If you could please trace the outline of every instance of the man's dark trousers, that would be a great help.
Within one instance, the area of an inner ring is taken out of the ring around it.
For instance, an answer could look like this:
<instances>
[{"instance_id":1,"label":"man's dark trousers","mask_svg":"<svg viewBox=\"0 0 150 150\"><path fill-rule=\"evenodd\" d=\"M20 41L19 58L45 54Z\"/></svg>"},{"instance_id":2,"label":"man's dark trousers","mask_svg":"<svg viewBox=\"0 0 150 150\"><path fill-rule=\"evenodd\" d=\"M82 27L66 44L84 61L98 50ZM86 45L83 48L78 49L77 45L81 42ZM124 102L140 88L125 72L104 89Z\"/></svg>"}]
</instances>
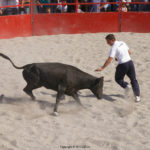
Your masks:
<instances>
[{"instance_id":1,"label":"man's dark trousers","mask_svg":"<svg viewBox=\"0 0 150 150\"><path fill-rule=\"evenodd\" d=\"M140 96L140 92L139 85L136 79L136 77L134 65L132 60L129 61L125 63L121 64L120 64L117 66L115 76L115 80L121 87L126 88L128 84L128 83L124 81L124 76L127 75L130 79L133 91L135 96Z\"/></svg>"}]
</instances>

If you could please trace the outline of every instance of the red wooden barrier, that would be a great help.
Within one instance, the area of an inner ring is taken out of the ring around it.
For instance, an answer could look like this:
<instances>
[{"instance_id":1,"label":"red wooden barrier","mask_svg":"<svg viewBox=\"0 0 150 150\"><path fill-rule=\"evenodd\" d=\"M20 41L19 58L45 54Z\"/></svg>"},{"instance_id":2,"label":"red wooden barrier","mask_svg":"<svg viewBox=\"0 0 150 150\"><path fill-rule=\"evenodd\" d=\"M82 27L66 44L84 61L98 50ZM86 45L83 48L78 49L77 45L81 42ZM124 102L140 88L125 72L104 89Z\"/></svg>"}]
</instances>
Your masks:
<instances>
[{"instance_id":1,"label":"red wooden barrier","mask_svg":"<svg viewBox=\"0 0 150 150\"><path fill-rule=\"evenodd\" d=\"M34 35L60 34L64 34L83 33L87 33L106 32L119 32L119 13L117 12L115 13L84 13L76 14L78 13L58 14L36 14L34 15L33 34Z\"/></svg>"},{"instance_id":2,"label":"red wooden barrier","mask_svg":"<svg viewBox=\"0 0 150 150\"><path fill-rule=\"evenodd\" d=\"M127 13L122 13L121 27L121 31L124 32L137 32L146 33L150 33L150 12L129 12Z\"/></svg>"},{"instance_id":3,"label":"red wooden barrier","mask_svg":"<svg viewBox=\"0 0 150 150\"><path fill-rule=\"evenodd\" d=\"M33 7L29 7L31 8L31 14L25 15L4 16L0 16L0 39L3 38L21 37L35 35L42 35L63 34L85 33L109 32L141 32L150 33L150 12L118 12L96 13L77 13L77 9L75 13L71 13L43 14L34 14ZM31 15L33 18L32 22L31 20ZM79 5L76 5L76 10L78 6ZM119 16L121 13L121 19ZM123 3L120 0L121 4ZM32 6L32 3L29 5ZM119 5L120 7L121 9L121 5ZM71 5L71 3L68 4ZM46 5L48 4L43 4ZM61 4L56 4L59 5ZM11 6L6 6L9 7Z\"/></svg>"},{"instance_id":4,"label":"red wooden barrier","mask_svg":"<svg viewBox=\"0 0 150 150\"><path fill-rule=\"evenodd\" d=\"M0 39L4 38L21 37L30 36L32 35L31 26L31 15L16 15L14 16L0 16Z\"/></svg>"}]
</instances>

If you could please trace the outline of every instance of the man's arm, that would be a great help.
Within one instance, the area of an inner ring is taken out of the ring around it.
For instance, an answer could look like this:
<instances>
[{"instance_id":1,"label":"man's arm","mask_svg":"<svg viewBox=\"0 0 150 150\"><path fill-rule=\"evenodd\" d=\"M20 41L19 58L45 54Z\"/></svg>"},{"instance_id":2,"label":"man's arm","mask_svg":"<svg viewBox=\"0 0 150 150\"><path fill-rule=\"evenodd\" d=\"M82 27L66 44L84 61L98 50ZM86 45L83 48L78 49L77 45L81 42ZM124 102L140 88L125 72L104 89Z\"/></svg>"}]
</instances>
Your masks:
<instances>
[{"instance_id":1,"label":"man's arm","mask_svg":"<svg viewBox=\"0 0 150 150\"><path fill-rule=\"evenodd\" d=\"M112 57L108 57L108 58L105 62L103 66L95 70L96 71L101 71L109 65L113 59Z\"/></svg>"}]
</instances>

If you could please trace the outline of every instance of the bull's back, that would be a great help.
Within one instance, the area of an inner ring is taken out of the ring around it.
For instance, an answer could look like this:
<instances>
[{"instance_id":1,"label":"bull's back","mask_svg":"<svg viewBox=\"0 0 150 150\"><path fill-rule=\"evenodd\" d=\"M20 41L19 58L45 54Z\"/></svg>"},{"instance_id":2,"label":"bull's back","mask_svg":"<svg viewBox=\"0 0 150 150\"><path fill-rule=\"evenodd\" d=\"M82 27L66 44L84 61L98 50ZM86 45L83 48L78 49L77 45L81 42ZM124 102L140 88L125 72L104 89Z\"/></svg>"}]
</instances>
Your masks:
<instances>
[{"instance_id":1,"label":"bull's back","mask_svg":"<svg viewBox=\"0 0 150 150\"><path fill-rule=\"evenodd\" d=\"M58 86L59 83L64 80L64 79L66 75L66 66L62 64L56 63L36 63L35 66L39 69L40 73L40 77L42 84L44 84L43 86L47 87L45 88L50 88L56 90L57 90Z\"/></svg>"},{"instance_id":2,"label":"bull's back","mask_svg":"<svg viewBox=\"0 0 150 150\"><path fill-rule=\"evenodd\" d=\"M41 84L47 88L48 88L52 89L57 90L59 84L61 83L65 84L70 88L76 87L81 85L80 84L85 82L89 79L93 79L94 77L88 74L73 66L65 64L59 63L34 63L36 64L31 64L34 65L38 70L39 68L40 74Z\"/></svg>"},{"instance_id":3,"label":"bull's back","mask_svg":"<svg viewBox=\"0 0 150 150\"><path fill-rule=\"evenodd\" d=\"M59 63L36 63L35 66L40 69L40 71L46 74L55 75L53 76L59 77L58 75L62 76L67 73L67 71L74 73L79 74L87 75L88 74L75 67L70 65Z\"/></svg>"}]
</instances>

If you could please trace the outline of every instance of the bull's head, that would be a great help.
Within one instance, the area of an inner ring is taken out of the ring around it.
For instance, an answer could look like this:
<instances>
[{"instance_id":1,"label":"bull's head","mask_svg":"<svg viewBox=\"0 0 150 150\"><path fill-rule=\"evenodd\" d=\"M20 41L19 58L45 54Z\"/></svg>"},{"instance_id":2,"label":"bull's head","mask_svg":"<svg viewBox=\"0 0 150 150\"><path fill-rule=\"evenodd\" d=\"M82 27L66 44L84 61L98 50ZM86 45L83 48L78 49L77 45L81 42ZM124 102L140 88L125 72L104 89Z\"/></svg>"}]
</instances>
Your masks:
<instances>
[{"instance_id":1,"label":"bull's head","mask_svg":"<svg viewBox=\"0 0 150 150\"><path fill-rule=\"evenodd\" d=\"M99 77L101 78L97 78L94 83L94 85L92 85L91 90L95 96L99 99L102 99L103 95L103 85L104 77Z\"/></svg>"}]
</instances>

